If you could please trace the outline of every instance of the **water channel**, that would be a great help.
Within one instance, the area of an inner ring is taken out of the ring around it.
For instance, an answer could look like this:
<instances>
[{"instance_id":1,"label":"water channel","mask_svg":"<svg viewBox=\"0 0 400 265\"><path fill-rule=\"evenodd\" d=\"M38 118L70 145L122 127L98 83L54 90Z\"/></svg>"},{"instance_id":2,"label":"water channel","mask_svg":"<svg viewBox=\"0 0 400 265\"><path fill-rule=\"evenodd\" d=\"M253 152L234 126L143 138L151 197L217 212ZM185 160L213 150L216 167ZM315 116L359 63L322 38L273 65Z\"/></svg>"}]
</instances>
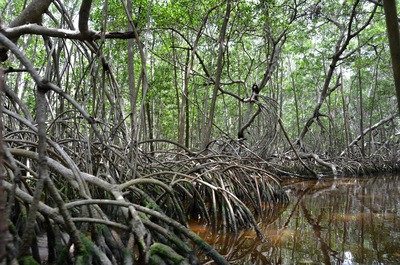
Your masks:
<instances>
[{"instance_id":1,"label":"water channel","mask_svg":"<svg viewBox=\"0 0 400 265\"><path fill-rule=\"evenodd\" d=\"M382 264L400 264L400 176L380 176L360 179L349 178L314 181L284 181L284 186L290 198L290 204L283 209L276 208L267 211L264 217L260 221L260 226L267 238L263 242L256 237L253 231L241 231L238 235L213 231L206 226L192 223L191 228L217 249L221 254L225 255L231 264ZM213 264L206 260L202 260L202 264Z\"/></svg>"}]
</instances>

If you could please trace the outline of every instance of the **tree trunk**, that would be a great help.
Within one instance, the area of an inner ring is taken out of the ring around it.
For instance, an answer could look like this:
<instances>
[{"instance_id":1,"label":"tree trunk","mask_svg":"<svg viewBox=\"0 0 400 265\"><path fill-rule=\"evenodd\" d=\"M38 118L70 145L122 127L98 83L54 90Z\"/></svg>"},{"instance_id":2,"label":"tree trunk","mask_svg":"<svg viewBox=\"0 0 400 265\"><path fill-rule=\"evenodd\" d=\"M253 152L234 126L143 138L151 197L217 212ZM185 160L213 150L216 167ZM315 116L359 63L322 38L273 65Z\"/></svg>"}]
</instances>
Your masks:
<instances>
[{"instance_id":1,"label":"tree trunk","mask_svg":"<svg viewBox=\"0 0 400 265\"><path fill-rule=\"evenodd\" d=\"M220 32L219 41L219 51L218 55L217 68L215 82L211 103L209 116L206 128L202 145L202 149L206 148L209 143L211 136L213 122L216 102L218 92L220 85L221 78L223 65L223 58L225 47L224 43L228 22L230 17L231 7L231 2L232 1L228 0L226 5L226 11L222 27Z\"/></svg>"},{"instance_id":2,"label":"tree trunk","mask_svg":"<svg viewBox=\"0 0 400 265\"><path fill-rule=\"evenodd\" d=\"M383 5L386 18L387 33L388 33L390 51L392 60L393 73L396 90L398 105L398 111L400 114L400 41L398 19L396 5L396 0L384 0Z\"/></svg>"},{"instance_id":3,"label":"tree trunk","mask_svg":"<svg viewBox=\"0 0 400 265\"><path fill-rule=\"evenodd\" d=\"M340 67L340 79L341 77L340 86L341 97L342 103L343 119L344 133L344 137L347 155L348 157L350 156L349 141L349 125L348 120L349 122L347 107L347 105L344 93L344 82L342 70L342 67Z\"/></svg>"},{"instance_id":4,"label":"tree trunk","mask_svg":"<svg viewBox=\"0 0 400 265\"><path fill-rule=\"evenodd\" d=\"M305 136L309 130L311 126L317 119L320 115L320 110L327 96L339 85L341 85L337 83L335 87L330 89L329 87L338 63L342 60L342 56L347 49L351 40L363 31L371 22L374 15L376 11L377 7L375 6L365 23L356 29L352 28L356 15L356 8L360 1L355 1L353 5L353 11L348 23L349 28L345 28L345 25L337 23L340 31L340 35L337 40L335 47L335 52L332 57L332 58L327 75L325 79L323 87L318 99L318 101L314 109L312 116L308 119L295 143L299 145L303 149L303 140Z\"/></svg>"},{"instance_id":5,"label":"tree trunk","mask_svg":"<svg viewBox=\"0 0 400 265\"><path fill-rule=\"evenodd\" d=\"M3 102L2 102L4 90L4 73L2 69L0 69L0 264L5 263L7 253L6 252L6 236L8 232L8 217L6 213L6 203L7 203L5 191L3 184L3 180L4 174L2 173L4 169L3 165L4 161L3 137L3 119L2 114Z\"/></svg>"},{"instance_id":6,"label":"tree trunk","mask_svg":"<svg viewBox=\"0 0 400 265\"><path fill-rule=\"evenodd\" d=\"M128 51L127 56L128 67L127 65L128 75L129 98L130 104L130 121L131 125L130 136L131 140L130 145L130 162L134 165L136 165L136 142L138 130L137 121L137 110L136 105L138 94L138 89L135 85L135 79L134 56L134 40L129 38L127 42L127 47ZM132 11L133 7L132 0L127 0L127 13L131 16L128 16L129 20L128 25L128 30L133 32L133 27L134 23L132 20Z\"/></svg>"},{"instance_id":7,"label":"tree trunk","mask_svg":"<svg viewBox=\"0 0 400 265\"><path fill-rule=\"evenodd\" d=\"M189 49L187 52L186 63L185 75L184 84L182 89L182 93L181 104L179 109L178 132L178 143L182 145L186 144L185 143L185 132L186 116L188 100L188 88L189 84L190 74L192 67L194 56L195 51L197 46L195 42L192 53L191 57Z\"/></svg>"},{"instance_id":8,"label":"tree trunk","mask_svg":"<svg viewBox=\"0 0 400 265\"><path fill-rule=\"evenodd\" d=\"M360 146L361 156L364 157L365 155L365 149L364 144L365 146L364 140L364 136L362 132L364 131L364 127L363 118L364 114L363 107L363 97L362 86L361 73L361 69L358 69L358 75L359 93L359 100L360 116L359 120L360 126L360 133L361 137L360 142Z\"/></svg>"}]
</instances>

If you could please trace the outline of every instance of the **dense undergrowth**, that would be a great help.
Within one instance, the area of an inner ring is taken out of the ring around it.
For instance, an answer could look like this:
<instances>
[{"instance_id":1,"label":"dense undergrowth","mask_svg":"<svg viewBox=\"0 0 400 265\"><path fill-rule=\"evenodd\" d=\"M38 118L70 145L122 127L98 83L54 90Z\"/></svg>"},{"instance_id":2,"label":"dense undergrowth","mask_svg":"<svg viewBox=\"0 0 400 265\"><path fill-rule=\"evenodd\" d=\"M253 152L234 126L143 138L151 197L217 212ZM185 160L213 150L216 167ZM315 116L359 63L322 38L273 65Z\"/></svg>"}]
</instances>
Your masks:
<instances>
[{"instance_id":1,"label":"dense undergrowth","mask_svg":"<svg viewBox=\"0 0 400 265\"><path fill-rule=\"evenodd\" d=\"M399 170L400 145L398 128L399 118L395 113L391 71L381 7L373 1L299 1L252 1L184 2L174 5L168 1L128 1L127 7L123 2L34 0L26 2L5 1L0 36L0 91L1 111L0 164L1 168L0 203L0 263L18 264L199 264L199 255L207 256L217 264L228 264L226 259L189 228L190 219L207 224L217 231L234 233L244 228L253 229L262 240L263 236L256 222L264 216L276 216L289 200L279 182L284 177L317 178L336 177Z\"/></svg>"},{"instance_id":2,"label":"dense undergrowth","mask_svg":"<svg viewBox=\"0 0 400 265\"><path fill-rule=\"evenodd\" d=\"M24 131L6 134L6 176L4 183L8 196L7 212L9 216L10 232L13 240L9 242L9 258L20 258L21 264L25 264L22 258L31 255L37 263L58 264L128 264L133 263L166 264L194 264L198 262L192 246L209 256L219 264L225 264L226 260L188 228L188 219L202 220L217 229L235 232L243 228L253 228L262 239L255 219L273 210L273 205L285 204L288 198L281 188L279 178L265 169L261 160L253 157L242 157L226 152L215 152L210 150L198 153L188 152L179 147L161 152L155 151L148 153L142 151L138 142L135 157L116 146L104 146L94 143L91 148L94 157L100 156L89 173L85 152L76 152L80 147L75 141L59 143L49 140L48 156L46 160L48 173L39 201L35 200L35 191L42 180L38 172L38 157L35 135L28 142ZM25 235L29 213L33 207L38 207L32 234L33 244L24 252L20 251L28 239Z\"/></svg>"},{"instance_id":3,"label":"dense undergrowth","mask_svg":"<svg viewBox=\"0 0 400 265\"><path fill-rule=\"evenodd\" d=\"M18 258L20 264L42 263L53 264L142 264L198 264L198 255L207 255L218 264L227 264L226 260L202 239L189 229L189 220L201 221L219 231L236 232L244 228L253 228L261 239L263 235L258 229L256 219L264 215L279 214L276 210L287 203L288 198L280 185L280 177L297 177L318 178L334 176L329 166L318 164L316 158L303 156L303 161L281 157L266 160L259 157L240 142L232 141L221 143L201 152L193 152L168 140L169 149L145 152L140 148L150 141L135 143L134 154L121 147L94 143L90 146L91 154L79 151L85 145L84 141L48 141L46 164L49 174L45 180L39 176L36 137L33 133L20 130L5 134L6 154L6 176L3 183L8 195L7 211L11 238L8 245L10 259ZM336 176L399 169L396 163L388 164L370 159L360 161L340 160L332 161L317 157L336 169ZM28 217L32 207L37 207L32 234L32 244L22 253L22 248L30 238L26 238ZM42 179L44 186L39 200L35 199L35 191ZM96 159L90 166L89 155ZM31 124L26 123L27 128L33 128Z\"/></svg>"}]
</instances>

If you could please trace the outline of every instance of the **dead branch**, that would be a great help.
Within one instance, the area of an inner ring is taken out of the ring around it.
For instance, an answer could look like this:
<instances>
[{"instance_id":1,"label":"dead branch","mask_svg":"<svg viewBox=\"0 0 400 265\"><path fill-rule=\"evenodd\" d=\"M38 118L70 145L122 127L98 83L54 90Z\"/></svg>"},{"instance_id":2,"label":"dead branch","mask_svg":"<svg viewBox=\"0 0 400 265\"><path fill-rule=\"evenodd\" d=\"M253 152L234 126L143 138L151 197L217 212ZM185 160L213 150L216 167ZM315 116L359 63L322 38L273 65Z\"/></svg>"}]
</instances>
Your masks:
<instances>
[{"instance_id":1,"label":"dead branch","mask_svg":"<svg viewBox=\"0 0 400 265\"><path fill-rule=\"evenodd\" d=\"M347 149L356 144L357 144L357 142L361 140L362 136L363 136L379 127L380 126L392 120L393 120L396 115L392 114L387 117L381 120L375 124L370 127L365 129L362 134L358 135L346 148L346 149L341 152L339 156L343 156L345 153Z\"/></svg>"}]
</instances>

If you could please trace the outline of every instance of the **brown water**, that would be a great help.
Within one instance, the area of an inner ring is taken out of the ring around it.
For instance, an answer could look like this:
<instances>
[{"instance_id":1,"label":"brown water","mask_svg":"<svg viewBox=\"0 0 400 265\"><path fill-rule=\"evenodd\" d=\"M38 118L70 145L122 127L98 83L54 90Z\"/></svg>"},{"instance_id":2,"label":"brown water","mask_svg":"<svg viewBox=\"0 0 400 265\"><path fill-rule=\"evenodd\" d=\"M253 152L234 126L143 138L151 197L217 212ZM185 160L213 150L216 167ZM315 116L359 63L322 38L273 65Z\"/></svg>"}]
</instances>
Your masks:
<instances>
[{"instance_id":1,"label":"brown water","mask_svg":"<svg viewBox=\"0 0 400 265\"><path fill-rule=\"evenodd\" d=\"M381 176L376 178L360 179L342 179L334 180L285 182L284 186L290 198L290 204L279 214L266 213L266 217L260 220L260 226L267 238L266 242L261 242L252 231L243 231L236 235L212 231L205 226L192 224L192 229L214 246L220 253L225 255L231 264L380 264L400 264L400 176ZM202 260L204 264L213 264L206 260Z\"/></svg>"}]
</instances>

